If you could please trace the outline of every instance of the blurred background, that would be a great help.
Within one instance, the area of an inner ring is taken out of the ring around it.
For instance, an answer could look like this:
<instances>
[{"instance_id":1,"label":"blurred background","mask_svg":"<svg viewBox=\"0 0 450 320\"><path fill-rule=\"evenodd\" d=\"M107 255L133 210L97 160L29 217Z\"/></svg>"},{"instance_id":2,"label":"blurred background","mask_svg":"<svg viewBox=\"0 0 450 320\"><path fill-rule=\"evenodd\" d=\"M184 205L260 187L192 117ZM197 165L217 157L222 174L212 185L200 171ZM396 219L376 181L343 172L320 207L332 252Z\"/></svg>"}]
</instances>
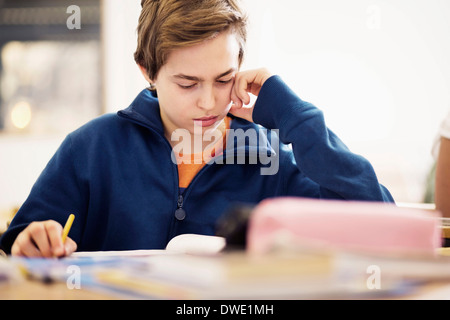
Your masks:
<instances>
[{"instance_id":1,"label":"blurred background","mask_svg":"<svg viewBox=\"0 0 450 320\"><path fill-rule=\"evenodd\" d=\"M250 19L250 29L247 52L243 69L263 66L280 75L301 98L312 103L324 111L327 124L347 145L353 152L363 155L372 162L381 183L388 187L397 201L423 203L427 189L427 179L434 163L431 150L440 124L450 108L450 1L444 0L314 0L244 0ZM141 0L103 0L0 0L0 210L10 210L21 205L41 171L67 134L96 116L126 108L140 91L147 86L134 62L133 55L136 45L136 30Z\"/></svg>"}]
</instances>

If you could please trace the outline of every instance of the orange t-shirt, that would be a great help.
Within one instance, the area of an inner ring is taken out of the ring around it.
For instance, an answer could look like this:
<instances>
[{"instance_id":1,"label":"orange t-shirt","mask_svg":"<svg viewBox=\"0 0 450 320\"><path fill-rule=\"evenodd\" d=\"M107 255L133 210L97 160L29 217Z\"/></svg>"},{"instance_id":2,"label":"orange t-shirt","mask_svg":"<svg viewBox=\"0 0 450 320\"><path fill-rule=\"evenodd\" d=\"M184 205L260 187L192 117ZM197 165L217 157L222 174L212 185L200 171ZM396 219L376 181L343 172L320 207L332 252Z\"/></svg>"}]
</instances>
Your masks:
<instances>
[{"instance_id":1,"label":"orange t-shirt","mask_svg":"<svg viewBox=\"0 0 450 320\"><path fill-rule=\"evenodd\" d=\"M211 148L202 152L204 153L191 154L191 161L188 163L182 162L178 164L179 188L183 190L183 189L187 188L195 176L206 164L209 161L214 157L222 153L226 143L226 130L230 128L230 123L231 119L229 117L225 117L225 128L223 134L223 141L217 141L215 145ZM177 159L182 158L184 154L176 155Z\"/></svg>"}]
</instances>

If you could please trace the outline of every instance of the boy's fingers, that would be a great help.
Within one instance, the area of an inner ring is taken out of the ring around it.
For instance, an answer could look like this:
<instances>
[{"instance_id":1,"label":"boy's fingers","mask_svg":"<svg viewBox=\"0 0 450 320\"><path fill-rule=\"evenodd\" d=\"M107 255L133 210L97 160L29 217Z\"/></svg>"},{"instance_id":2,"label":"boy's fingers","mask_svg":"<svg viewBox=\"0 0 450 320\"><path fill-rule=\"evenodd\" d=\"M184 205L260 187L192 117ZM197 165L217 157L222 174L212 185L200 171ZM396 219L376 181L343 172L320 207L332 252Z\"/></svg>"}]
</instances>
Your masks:
<instances>
[{"instance_id":1,"label":"boy's fingers","mask_svg":"<svg viewBox=\"0 0 450 320\"><path fill-rule=\"evenodd\" d=\"M242 104L248 104L250 101L250 97L247 92L247 90L249 83L248 78L248 74L244 73L241 74L240 74L236 77L237 79L235 85L235 89L236 95L240 100Z\"/></svg>"},{"instance_id":2,"label":"boy's fingers","mask_svg":"<svg viewBox=\"0 0 450 320\"><path fill-rule=\"evenodd\" d=\"M58 222L50 220L51 221L46 221L44 224L48 238L49 239L52 253L53 256L60 256L64 255L64 248L61 237L63 228L62 227Z\"/></svg>"},{"instance_id":3,"label":"boy's fingers","mask_svg":"<svg viewBox=\"0 0 450 320\"><path fill-rule=\"evenodd\" d=\"M247 92L249 92L256 96L258 96L261 88L267 79L269 79L273 74L267 70L263 68L264 69L251 70L240 73L236 76L239 80L238 90L238 94L245 103L246 104L250 104L250 97Z\"/></svg>"},{"instance_id":4,"label":"boy's fingers","mask_svg":"<svg viewBox=\"0 0 450 320\"><path fill-rule=\"evenodd\" d=\"M232 107L229 112L235 116L241 118L242 118L250 122L253 122L252 115L252 108L244 107L238 108L234 108Z\"/></svg>"},{"instance_id":5,"label":"boy's fingers","mask_svg":"<svg viewBox=\"0 0 450 320\"><path fill-rule=\"evenodd\" d=\"M231 91L231 95L230 97L233 104L231 108L234 109L241 107L242 107L242 103L238 96L236 94L234 88Z\"/></svg>"},{"instance_id":6,"label":"boy's fingers","mask_svg":"<svg viewBox=\"0 0 450 320\"><path fill-rule=\"evenodd\" d=\"M61 236L63 227L58 222L51 220L42 222L33 222L18 235L11 249L11 254L15 255L31 257L48 257L61 256L65 254L65 248L62 242ZM73 243L67 248L72 249L73 247Z\"/></svg>"},{"instance_id":7,"label":"boy's fingers","mask_svg":"<svg viewBox=\"0 0 450 320\"><path fill-rule=\"evenodd\" d=\"M11 254L14 256L22 256L25 254L21 251L20 242L20 235L21 235L20 233L14 242L11 248Z\"/></svg>"},{"instance_id":8,"label":"boy's fingers","mask_svg":"<svg viewBox=\"0 0 450 320\"><path fill-rule=\"evenodd\" d=\"M42 257L42 253L39 250L34 244L30 243L30 244L22 246L20 249L21 251L21 255L28 257Z\"/></svg>"},{"instance_id":9,"label":"boy's fingers","mask_svg":"<svg viewBox=\"0 0 450 320\"><path fill-rule=\"evenodd\" d=\"M50 245L49 240L45 226L41 223L36 223L34 222L30 224L29 228L29 232L31 240L35 245L40 252L42 256L47 257L51 257L52 253Z\"/></svg>"},{"instance_id":10,"label":"boy's fingers","mask_svg":"<svg viewBox=\"0 0 450 320\"><path fill-rule=\"evenodd\" d=\"M40 252L33 242L32 242L30 233L26 230L23 231L23 232L19 234L14 243L11 250L11 254L15 256L40 257L42 256Z\"/></svg>"},{"instance_id":11,"label":"boy's fingers","mask_svg":"<svg viewBox=\"0 0 450 320\"><path fill-rule=\"evenodd\" d=\"M77 247L77 246L76 242L72 240L72 239L68 237L64 245L65 249L65 255L67 256L71 254L76 251Z\"/></svg>"}]
</instances>

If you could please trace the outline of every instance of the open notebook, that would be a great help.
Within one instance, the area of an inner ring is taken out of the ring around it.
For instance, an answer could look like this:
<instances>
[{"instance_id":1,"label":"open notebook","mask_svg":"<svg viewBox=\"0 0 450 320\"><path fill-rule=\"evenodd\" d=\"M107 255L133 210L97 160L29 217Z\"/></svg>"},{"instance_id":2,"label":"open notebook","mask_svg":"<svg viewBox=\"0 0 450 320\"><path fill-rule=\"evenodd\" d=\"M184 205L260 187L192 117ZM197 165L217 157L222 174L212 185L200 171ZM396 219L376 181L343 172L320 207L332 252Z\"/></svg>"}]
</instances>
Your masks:
<instances>
[{"instance_id":1,"label":"open notebook","mask_svg":"<svg viewBox=\"0 0 450 320\"><path fill-rule=\"evenodd\" d=\"M112 251L97 251L91 252L87 251L81 252L76 252L71 255L71 257L140 257L153 255L170 254L178 253L197 254L203 255L204 254L214 254L222 251L225 247L226 243L223 237L192 234L183 234L175 237L169 242L165 249L157 250L134 250Z\"/></svg>"}]
</instances>

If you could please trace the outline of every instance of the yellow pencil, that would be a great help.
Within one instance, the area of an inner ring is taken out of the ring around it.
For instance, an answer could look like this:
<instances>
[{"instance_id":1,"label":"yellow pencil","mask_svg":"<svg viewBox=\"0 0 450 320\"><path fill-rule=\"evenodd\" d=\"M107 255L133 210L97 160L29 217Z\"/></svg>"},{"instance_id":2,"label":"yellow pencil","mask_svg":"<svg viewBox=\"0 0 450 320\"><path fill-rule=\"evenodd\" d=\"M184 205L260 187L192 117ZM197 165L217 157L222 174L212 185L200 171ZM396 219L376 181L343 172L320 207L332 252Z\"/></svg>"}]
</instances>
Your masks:
<instances>
[{"instance_id":1,"label":"yellow pencil","mask_svg":"<svg viewBox=\"0 0 450 320\"><path fill-rule=\"evenodd\" d=\"M70 230L75 217L74 214L70 214L68 219L64 227L62 235L62 242L65 243L67 237Z\"/></svg>"}]
</instances>

